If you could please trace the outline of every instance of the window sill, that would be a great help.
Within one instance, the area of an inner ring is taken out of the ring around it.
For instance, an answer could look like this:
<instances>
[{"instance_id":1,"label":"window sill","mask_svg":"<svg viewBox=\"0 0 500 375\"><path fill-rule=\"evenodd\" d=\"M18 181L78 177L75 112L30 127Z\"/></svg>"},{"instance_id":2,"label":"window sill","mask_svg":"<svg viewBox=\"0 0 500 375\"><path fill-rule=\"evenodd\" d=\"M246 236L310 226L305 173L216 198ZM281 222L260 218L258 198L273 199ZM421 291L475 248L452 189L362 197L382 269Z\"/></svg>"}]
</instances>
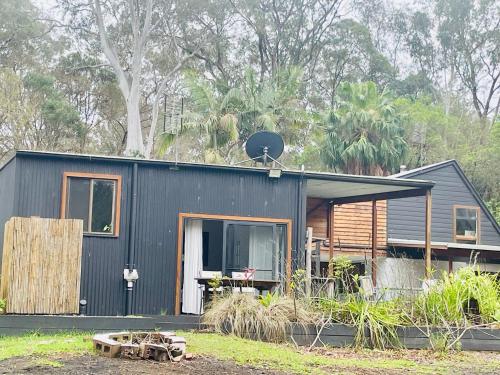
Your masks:
<instances>
[{"instance_id":1,"label":"window sill","mask_svg":"<svg viewBox=\"0 0 500 375\"><path fill-rule=\"evenodd\" d=\"M120 236L115 234L93 233L84 232L83 235L85 237L92 237L109 238L117 238Z\"/></svg>"},{"instance_id":2,"label":"window sill","mask_svg":"<svg viewBox=\"0 0 500 375\"><path fill-rule=\"evenodd\" d=\"M479 244L478 243L478 239L474 237L468 237L460 236L456 236L455 238L455 242L460 243L475 245Z\"/></svg>"}]
</instances>

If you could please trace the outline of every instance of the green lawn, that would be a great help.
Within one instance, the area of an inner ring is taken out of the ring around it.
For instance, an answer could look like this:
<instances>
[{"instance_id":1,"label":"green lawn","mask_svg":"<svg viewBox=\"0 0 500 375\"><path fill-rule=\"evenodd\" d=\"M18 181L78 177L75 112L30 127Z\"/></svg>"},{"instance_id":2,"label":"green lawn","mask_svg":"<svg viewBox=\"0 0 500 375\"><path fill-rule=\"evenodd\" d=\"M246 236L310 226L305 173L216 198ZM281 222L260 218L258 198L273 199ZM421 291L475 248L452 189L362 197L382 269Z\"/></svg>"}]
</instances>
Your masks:
<instances>
[{"instance_id":1,"label":"green lawn","mask_svg":"<svg viewBox=\"0 0 500 375\"><path fill-rule=\"evenodd\" d=\"M215 357L222 360L231 360L239 364L279 370L289 373L306 374L317 374L330 373L329 369L344 369L348 372L358 369L367 369L394 372L398 370L404 370L424 374L449 374L453 369L462 370L469 368L475 369L480 368L490 373L500 371L500 359L499 355L485 356L474 353L462 353L442 355L437 355L427 352L404 351L394 352L379 352L367 350L356 352L348 350L320 350L312 352L300 351L289 345L278 345L207 333L177 332L187 338L189 352ZM33 355L39 357L41 361L48 361L47 357L61 353L70 353L79 354L92 352L91 334L72 333L53 335L39 335L35 334L19 337L6 337L0 338L0 360L17 356ZM55 367L59 362L53 362Z\"/></svg>"},{"instance_id":2,"label":"green lawn","mask_svg":"<svg viewBox=\"0 0 500 375\"><path fill-rule=\"evenodd\" d=\"M0 337L0 360L6 359L11 357L31 355L48 355L60 353L84 353L92 351L92 342L91 340L92 334L72 333L68 333L52 335L41 335L35 333L19 337L8 336L6 337Z\"/></svg>"}]
</instances>

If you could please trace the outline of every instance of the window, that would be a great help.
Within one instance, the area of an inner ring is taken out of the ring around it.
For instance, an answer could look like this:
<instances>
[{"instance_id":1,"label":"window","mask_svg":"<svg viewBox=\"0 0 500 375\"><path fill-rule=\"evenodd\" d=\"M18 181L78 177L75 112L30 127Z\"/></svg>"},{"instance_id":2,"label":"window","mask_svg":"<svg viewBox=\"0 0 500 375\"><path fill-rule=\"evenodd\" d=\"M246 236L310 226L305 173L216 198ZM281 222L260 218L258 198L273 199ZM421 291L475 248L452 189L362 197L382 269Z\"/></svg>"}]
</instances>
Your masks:
<instances>
[{"instance_id":1,"label":"window","mask_svg":"<svg viewBox=\"0 0 500 375\"><path fill-rule=\"evenodd\" d=\"M61 218L82 219L83 223L84 233L91 234L113 235L118 237L119 229L120 203L121 185L121 176L79 173L65 173L63 183L63 195L61 209Z\"/></svg>"},{"instance_id":2,"label":"window","mask_svg":"<svg viewBox=\"0 0 500 375\"><path fill-rule=\"evenodd\" d=\"M455 241L463 243L478 244L479 215L479 211L480 212L478 207L456 206L454 208L455 226L454 231L455 237Z\"/></svg>"},{"instance_id":3,"label":"window","mask_svg":"<svg viewBox=\"0 0 500 375\"><path fill-rule=\"evenodd\" d=\"M222 272L227 276L231 276L233 272L241 271L248 268L255 269L255 278L266 280L277 280L285 276L285 242L286 226L277 224L261 222L224 221L224 236L225 248L223 249Z\"/></svg>"}]
</instances>

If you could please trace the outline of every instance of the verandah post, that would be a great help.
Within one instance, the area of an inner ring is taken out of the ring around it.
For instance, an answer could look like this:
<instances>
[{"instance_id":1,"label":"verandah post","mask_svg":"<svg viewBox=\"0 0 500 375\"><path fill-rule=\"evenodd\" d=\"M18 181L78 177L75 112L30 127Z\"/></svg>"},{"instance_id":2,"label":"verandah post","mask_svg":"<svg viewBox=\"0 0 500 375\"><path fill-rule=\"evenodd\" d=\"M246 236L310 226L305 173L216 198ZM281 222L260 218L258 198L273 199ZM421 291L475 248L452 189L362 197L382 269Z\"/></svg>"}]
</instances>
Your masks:
<instances>
[{"instance_id":1,"label":"verandah post","mask_svg":"<svg viewBox=\"0 0 500 375\"><path fill-rule=\"evenodd\" d=\"M328 279L329 277L328 286L328 296L333 298L334 292L334 286L333 279L334 273L333 264L332 259L333 261L334 247L334 204L335 203L331 202L328 212L328 227L329 249L329 256Z\"/></svg>"},{"instance_id":2,"label":"verandah post","mask_svg":"<svg viewBox=\"0 0 500 375\"><path fill-rule=\"evenodd\" d=\"M371 275L372 283L375 288L376 285L376 280L377 262L376 257L377 259L377 253L376 255L378 245L377 230L377 211L376 200L372 200L372 229L371 233L372 239L372 247L371 256L372 264Z\"/></svg>"},{"instance_id":3,"label":"verandah post","mask_svg":"<svg viewBox=\"0 0 500 375\"><path fill-rule=\"evenodd\" d=\"M312 269L312 244L313 228L311 227L307 227L307 236L306 259L306 296L310 298L311 292L311 287L312 281L311 283Z\"/></svg>"},{"instance_id":4,"label":"verandah post","mask_svg":"<svg viewBox=\"0 0 500 375\"><path fill-rule=\"evenodd\" d=\"M334 205L331 201L328 213L328 222L329 226L328 230L329 246L329 268L328 277L331 278L333 277L333 265L332 261L334 253Z\"/></svg>"},{"instance_id":5,"label":"verandah post","mask_svg":"<svg viewBox=\"0 0 500 375\"><path fill-rule=\"evenodd\" d=\"M425 222L425 278L430 280L431 274L431 231L432 209L432 197L430 189L426 191L426 199Z\"/></svg>"}]
</instances>

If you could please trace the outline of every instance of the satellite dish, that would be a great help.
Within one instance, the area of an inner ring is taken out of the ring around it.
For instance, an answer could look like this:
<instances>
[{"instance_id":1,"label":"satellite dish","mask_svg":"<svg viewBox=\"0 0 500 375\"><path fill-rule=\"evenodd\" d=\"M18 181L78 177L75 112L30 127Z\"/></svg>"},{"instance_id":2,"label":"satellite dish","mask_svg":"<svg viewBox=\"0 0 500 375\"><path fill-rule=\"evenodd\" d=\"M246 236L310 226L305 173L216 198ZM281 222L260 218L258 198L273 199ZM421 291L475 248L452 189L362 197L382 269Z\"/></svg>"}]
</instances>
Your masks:
<instances>
[{"instance_id":1,"label":"satellite dish","mask_svg":"<svg viewBox=\"0 0 500 375\"><path fill-rule=\"evenodd\" d=\"M247 155L251 158L247 161L254 161L263 163L266 166L269 161L275 162L281 165L277 160L283 152L284 148L284 142L282 137L276 133L268 131L260 131L253 134L247 141L245 147Z\"/></svg>"}]
</instances>

